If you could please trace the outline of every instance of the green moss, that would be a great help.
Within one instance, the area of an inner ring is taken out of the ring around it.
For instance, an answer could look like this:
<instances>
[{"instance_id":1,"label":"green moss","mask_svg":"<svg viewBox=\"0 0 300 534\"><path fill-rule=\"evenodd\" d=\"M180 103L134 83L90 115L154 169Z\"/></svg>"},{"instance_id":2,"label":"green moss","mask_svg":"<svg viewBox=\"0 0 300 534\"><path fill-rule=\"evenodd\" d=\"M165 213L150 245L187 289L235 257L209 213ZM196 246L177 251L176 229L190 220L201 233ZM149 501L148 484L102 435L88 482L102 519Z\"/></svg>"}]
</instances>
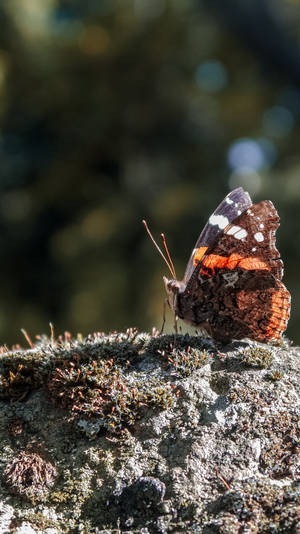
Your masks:
<instances>
[{"instance_id":1,"label":"green moss","mask_svg":"<svg viewBox=\"0 0 300 534\"><path fill-rule=\"evenodd\" d=\"M273 359L273 355L272 350L262 347L258 346L254 346L246 349L243 353L243 361L246 365L251 367L266 368L270 367L272 363Z\"/></svg>"},{"instance_id":2,"label":"green moss","mask_svg":"<svg viewBox=\"0 0 300 534\"><path fill-rule=\"evenodd\" d=\"M256 424L257 431L263 433L265 438L266 442L261 452L260 459L260 469L263 473L268 475L273 478L283 478L296 475L299 448L300 444L299 439L299 415L296 410L292 413L285 411L281 411L274 415L265 418L261 425Z\"/></svg>"},{"instance_id":3,"label":"green moss","mask_svg":"<svg viewBox=\"0 0 300 534\"><path fill-rule=\"evenodd\" d=\"M200 336L193 336L187 335L174 334L170 335L165 335L157 336L152 338L147 345L147 351L155 355L171 355L174 349L175 350L198 349L200 351L206 350L213 349L213 341L207 338Z\"/></svg>"},{"instance_id":4,"label":"green moss","mask_svg":"<svg viewBox=\"0 0 300 534\"><path fill-rule=\"evenodd\" d=\"M168 371L181 377L186 377L196 370L211 362L211 358L206 349L208 348L209 344L208 340L199 336L179 335L166 335L152 339L147 348L148 352L160 358L162 364Z\"/></svg>"},{"instance_id":5,"label":"green moss","mask_svg":"<svg viewBox=\"0 0 300 534\"><path fill-rule=\"evenodd\" d=\"M282 379L284 375L285 374L278 370L272 370L266 377L266 379L275 382L280 381Z\"/></svg>"},{"instance_id":6,"label":"green moss","mask_svg":"<svg viewBox=\"0 0 300 534\"><path fill-rule=\"evenodd\" d=\"M43 370L39 368L39 359L35 358L35 354L29 359L27 353L27 358L20 358L17 353L15 359L12 353L4 358L2 356L2 366L0 377L0 399L7 400L7 399L22 400L30 390L40 387L43 382Z\"/></svg>"},{"instance_id":7,"label":"green moss","mask_svg":"<svg viewBox=\"0 0 300 534\"><path fill-rule=\"evenodd\" d=\"M6 400L22 400L31 391L41 388L48 393L52 401L76 416L97 418L97 425L111 432L120 431L127 425L131 425L145 413L147 409L161 410L170 407L175 400L178 390L171 384L176 375L185 376L209 362L208 353L200 349L205 343L202 338L184 335L161 336L138 333L136 329L129 329L124 333L112 333L108 335L97 333L84 338L80 335L72 339L68 333L56 339L43 337L32 347L28 350L7 351L0 354L0 398ZM145 358L152 362L152 368L164 366L164 377L159 379L153 374L140 368L140 363Z\"/></svg>"},{"instance_id":8,"label":"green moss","mask_svg":"<svg viewBox=\"0 0 300 534\"><path fill-rule=\"evenodd\" d=\"M49 496L49 501L56 504L68 503L70 505L81 505L87 501L90 497L92 493L92 488L91 473L86 473L84 467L81 467L79 474L75 474L69 470L64 470L64 478L61 483L61 487L54 490Z\"/></svg>"},{"instance_id":9,"label":"green moss","mask_svg":"<svg viewBox=\"0 0 300 534\"><path fill-rule=\"evenodd\" d=\"M299 519L297 508L297 504L299 501L299 490L296 485L290 485L282 488L265 482L255 481L249 481L238 484L224 494L219 504L219 512L209 525L216 534L238 534L241 532L255 532L263 534L290 534L296 531Z\"/></svg>"},{"instance_id":10,"label":"green moss","mask_svg":"<svg viewBox=\"0 0 300 534\"><path fill-rule=\"evenodd\" d=\"M230 380L228 374L223 372L215 372L211 374L210 383L210 387L211 387L213 391L219 395L224 395L228 393L230 386Z\"/></svg>"},{"instance_id":11,"label":"green moss","mask_svg":"<svg viewBox=\"0 0 300 534\"><path fill-rule=\"evenodd\" d=\"M188 376L198 369L209 363L210 363L211 359L206 351L201 351L198 349L189 347L184 350L177 349L173 349L167 359L167 367L172 370L173 370L181 376L183 377Z\"/></svg>"},{"instance_id":12,"label":"green moss","mask_svg":"<svg viewBox=\"0 0 300 534\"><path fill-rule=\"evenodd\" d=\"M145 411L145 407L164 409L172 405L173 399L173 390L170 384L166 381L159 380L154 378L150 379L142 373L128 372L121 369L111 360L99 360L83 364L71 362L56 369L51 373L48 383L48 387L52 400L61 406L69 409L76 414L91 416L96 416L98 421L100 420L103 427L111 431L121 430L123 425L132 425L139 416Z\"/></svg>"}]
</instances>

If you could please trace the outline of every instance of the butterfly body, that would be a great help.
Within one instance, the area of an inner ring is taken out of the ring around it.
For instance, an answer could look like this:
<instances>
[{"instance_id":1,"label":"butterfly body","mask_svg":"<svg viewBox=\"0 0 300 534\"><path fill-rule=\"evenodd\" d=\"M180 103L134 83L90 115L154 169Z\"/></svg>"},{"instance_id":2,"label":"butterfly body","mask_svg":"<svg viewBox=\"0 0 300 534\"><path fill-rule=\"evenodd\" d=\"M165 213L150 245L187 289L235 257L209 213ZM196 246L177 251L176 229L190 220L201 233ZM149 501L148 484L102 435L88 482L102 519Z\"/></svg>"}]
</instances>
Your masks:
<instances>
[{"instance_id":1,"label":"butterfly body","mask_svg":"<svg viewBox=\"0 0 300 534\"><path fill-rule=\"evenodd\" d=\"M176 316L193 325L204 329L215 339L222 342L228 342L233 339L251 338L260 341L267 341L280 338L287 326L290 310L290 295L282 282L283 265L275 244L275 233L279 225L279 217L273 203L268 200L253 204L249 195L241 187L228 194L209 219L200 236L191 255L182 281L164 278L169 303Z\"/></svg>"}]
</instances>

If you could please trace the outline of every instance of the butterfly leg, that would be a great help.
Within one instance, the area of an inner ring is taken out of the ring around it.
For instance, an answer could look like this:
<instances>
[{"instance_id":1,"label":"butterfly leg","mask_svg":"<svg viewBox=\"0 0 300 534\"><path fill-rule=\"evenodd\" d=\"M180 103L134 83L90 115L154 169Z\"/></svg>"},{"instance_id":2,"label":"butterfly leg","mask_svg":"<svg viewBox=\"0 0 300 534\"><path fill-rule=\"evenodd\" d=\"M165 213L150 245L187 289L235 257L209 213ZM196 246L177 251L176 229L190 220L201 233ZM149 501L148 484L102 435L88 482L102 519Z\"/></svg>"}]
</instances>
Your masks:
<instances>
[{"instance_id":1,"label":"butterfly leg","mask_svg":"<svg viewBox=\"0 0 300 534\"><path fill-rule=\"evenodd\" d=\"M174 329L176 334L178 334L178 319L179 319L178 315L174 314Z\"/></svg>"},{"instance_id":2,"label":"butterfly leg","mask_svg":"<svg viewBox=\"0 0 300 534\"><path fill-rule=\"evenodd\" d=\"M167 298L164 300L163 309L163 318L162 325L160 330L159 335L162 335L164 328L166 320L166 307L168 303L168 299Z\"/></svg>"}]
</instances>

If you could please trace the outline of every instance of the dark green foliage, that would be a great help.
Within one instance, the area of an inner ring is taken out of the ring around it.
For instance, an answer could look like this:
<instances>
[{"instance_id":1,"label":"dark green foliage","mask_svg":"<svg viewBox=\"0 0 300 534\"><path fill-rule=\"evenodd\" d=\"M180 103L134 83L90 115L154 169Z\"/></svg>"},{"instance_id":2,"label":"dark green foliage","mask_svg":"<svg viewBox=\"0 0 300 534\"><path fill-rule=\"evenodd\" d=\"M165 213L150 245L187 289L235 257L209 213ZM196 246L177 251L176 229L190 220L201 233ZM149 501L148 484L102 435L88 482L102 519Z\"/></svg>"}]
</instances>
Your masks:
<instances>
[{"instance_id":1,"label":"dark green foliage","mask_svg":"<svg viewBox=\"0 0 300 534\"><path fill-rule=\"evenodd\" d=\"M34 2L5 0L0 6L0 225L1 229L0 334L3 342L14 343L16 331L23 327L30 331L44 331L50 319L59 330L90 331L120 329L131 323L146 329L160 325L164 290L161 277L165 269L145 233L140 220L146 218L155 234L165 231L180 277L200 231L211 212L230 189L241 184L257 199L271 198L278 209L283 223L279 231L279 249L286 264L286 283L292 294L295 310L291 318L289 336L298 337L299 282L298 269L300 258L299 240L294 237L300 235L299 200L299 22L297 2L283 1L281 11L271 2L217 2L129 0L125 2L63 0ZM235 171L228 162L228 151L233 142L246 138L255 142L257 169L247 165Z\"/></svg>"}]
</instances>

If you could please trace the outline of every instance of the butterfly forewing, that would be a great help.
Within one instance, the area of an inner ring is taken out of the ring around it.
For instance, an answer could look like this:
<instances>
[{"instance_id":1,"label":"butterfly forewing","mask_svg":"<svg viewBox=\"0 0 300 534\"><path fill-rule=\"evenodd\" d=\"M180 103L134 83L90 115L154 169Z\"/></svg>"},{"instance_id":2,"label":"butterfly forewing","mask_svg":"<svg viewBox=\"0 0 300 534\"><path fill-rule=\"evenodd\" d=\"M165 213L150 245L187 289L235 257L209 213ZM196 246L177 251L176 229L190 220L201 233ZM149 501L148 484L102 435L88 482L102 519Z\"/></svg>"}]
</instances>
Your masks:
<instances>
[{"instance_id":1,"label":"butterfly forewing","mask_svg":"<svg viewBox=\"0 0 300 534\"><path fill-rule=\"evenodd\" d=\"M210 217L209 220L203 229L195 245L194 249L188 262L183 281L187 282L191 276L199 259L203 256L208 248L213 246L219 235L229 223L230 223L245 210L253 204L248 193L239 187L227 195Z\"/></svg>"},{"instance_id":2,"label":"butterfly forewing","mask_svg":"<svg viewBox=\"0 0 300 534\"><path fill-rule=\"evenodd\" d=\"M200 274L212 275L216 273L219 268L226 268L232 270L238 267L248 270L269 270L277 279L281 280L283 272L283 265L278 251L275 245L275 234L279 224L279 217L277 212L271 201L266 200L253 205L246 210L229 224L219 236L217 243L207 251L201 263Z\"/></svg>"}]
</instances>

